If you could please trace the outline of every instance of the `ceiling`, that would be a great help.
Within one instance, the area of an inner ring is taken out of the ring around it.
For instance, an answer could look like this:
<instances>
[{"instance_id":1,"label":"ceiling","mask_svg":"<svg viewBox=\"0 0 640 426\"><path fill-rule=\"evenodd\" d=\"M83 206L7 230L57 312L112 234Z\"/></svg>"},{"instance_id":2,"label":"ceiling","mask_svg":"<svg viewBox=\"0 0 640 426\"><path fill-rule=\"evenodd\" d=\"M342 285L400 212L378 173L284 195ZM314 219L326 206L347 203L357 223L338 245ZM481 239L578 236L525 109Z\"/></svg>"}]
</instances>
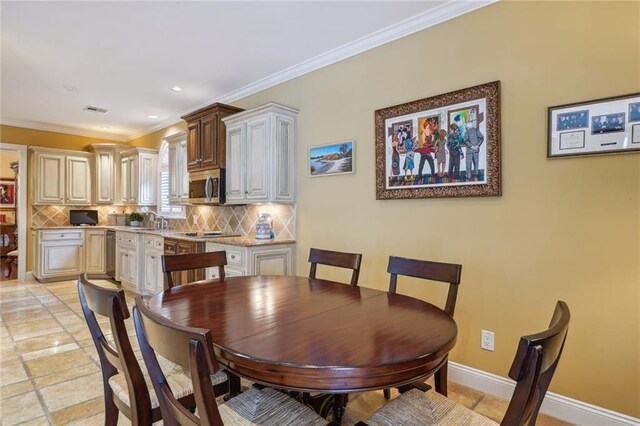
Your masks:
<instances>
[{"instance_id":1,"label":"ceiling","mask_svg":"<svg viewBox=\"0 0 640 426\"><path fill-rule=\"evenodd\" d=\"M319 2L220 2L119 2L97 1L73 2L1 2L1 121L5 124L122 140L127 140L179 121L179 116L215 101L230 102L337 61L488 4L491 0L476 2L431 1ZM108 109L106 114L84 111L86 105ZM173 86L182 87L182 92L171 91Z\"/></svg>"}]
</instances>

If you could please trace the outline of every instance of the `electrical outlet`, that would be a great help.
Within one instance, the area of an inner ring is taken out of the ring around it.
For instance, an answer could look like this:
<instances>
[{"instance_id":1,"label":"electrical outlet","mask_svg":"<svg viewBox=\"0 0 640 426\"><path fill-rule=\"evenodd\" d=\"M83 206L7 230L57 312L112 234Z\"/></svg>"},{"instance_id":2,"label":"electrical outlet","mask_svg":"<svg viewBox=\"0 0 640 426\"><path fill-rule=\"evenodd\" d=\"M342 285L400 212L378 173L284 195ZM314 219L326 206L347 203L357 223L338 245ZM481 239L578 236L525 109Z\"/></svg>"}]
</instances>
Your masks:
<instances>
[{"instance_id":1,"label":"electrical outlet","mask_svg":"<svg viewBox=\"0 0 640 426\"><path fill-rule=\"evenodd\" d=\"M193 225L196 225L197 223L198 216L195 214L193 214L192 217L192 221Z\"/></svg>"},{"instance_id":2,"label":"electrical outlet","mask_svg":"<svg viewBox=\"0 0 640 426\"><path fill-rule=\"evenodd\" d=\"M494 351L494 344L495 336L494 332L490 331L482 330L481 337L481 348L485 350L492 351Z\"/></svg>"}]
</instances>

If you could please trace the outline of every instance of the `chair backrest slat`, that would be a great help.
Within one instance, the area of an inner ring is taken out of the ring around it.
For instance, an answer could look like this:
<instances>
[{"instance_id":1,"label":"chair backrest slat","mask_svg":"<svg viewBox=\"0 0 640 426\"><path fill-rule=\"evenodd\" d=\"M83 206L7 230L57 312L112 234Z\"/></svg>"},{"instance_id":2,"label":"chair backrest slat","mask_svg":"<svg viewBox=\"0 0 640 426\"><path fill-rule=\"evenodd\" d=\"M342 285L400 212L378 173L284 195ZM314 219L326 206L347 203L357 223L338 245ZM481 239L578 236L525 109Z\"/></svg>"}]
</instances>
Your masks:
<instances>
[{"instance_id":1,"label":"chair backrest slat","mask_svg":"<svg viewBox=\"0 0 640 426\"><path fill-rule=\"evenodd\" d=\"M219 370L219 366L214 355L210 330L181 326L157 314L149 309L144 302L141 296L136 296L133 312L135 326L143 357L147 366L152 383L156 392L159 396L163 419L171 424L175 422L182 425L198 425L202 424L219 426L223 424L216 404L210 376ZM200 418L191 413L175 396L167 384L166 379L157 359L156 353L169 360L190 370L194 389L194 395Z\"/></svg>"},{"instance_id":2,"label":"chair backrest slat","mask_svg":"<svg viewBox=\"0 0 640 426\"><path fill-rule=\"evenodd\" d=\"M421 260L390 256L387 270L390 275L389 293L396 293L397 289L397 276L400 275L447 283L449 284L449 288L446 303L444 309L451 317L454 313L459 283L460 285L462 265Z\"/></svg>"},{"instance_id":3,"label":"chair backrest slat","mask_svg":"<svg viewBox=\"0 0 640 426\"><path fill-rule=\"evenodd\" d=\"M188 254L162 255L162 266L167 287L171 289L174 285L172 272L191 270L213 267L218 267L219 277L221 281L225 279L225 273L224 266L227 265L226 251L219 251L215 252L195 253Z\"/></svg>"},{"instance_id":4,"label":"chair backrest slat","mask_svg":"<svg viewBox=\"0 0 640 426\"><path fill-rule=\"evenodd\" d=\"M321 249L311 248L308 261L311 263L309 278L316 278L317 265L320 264L348 269L352 269L353 271L350 285L357 286L362 258L362 254L339 252Z\"/></svg>"},{"instance_id":5,"label":"chair backrest slat","mask_svg":"<svg viewBox=\"0 0 640 426\"><path fill-rule=\"evenodd\" d=\"M513 363L508 375L517 382L513 395L501 424L506 426L525 425L523 424L535 425L538 413L561 356L568 331L570 319L570 312L566 302L558 301L548 329L540 333L521 337Z\"/></svg>"}]
</instances>

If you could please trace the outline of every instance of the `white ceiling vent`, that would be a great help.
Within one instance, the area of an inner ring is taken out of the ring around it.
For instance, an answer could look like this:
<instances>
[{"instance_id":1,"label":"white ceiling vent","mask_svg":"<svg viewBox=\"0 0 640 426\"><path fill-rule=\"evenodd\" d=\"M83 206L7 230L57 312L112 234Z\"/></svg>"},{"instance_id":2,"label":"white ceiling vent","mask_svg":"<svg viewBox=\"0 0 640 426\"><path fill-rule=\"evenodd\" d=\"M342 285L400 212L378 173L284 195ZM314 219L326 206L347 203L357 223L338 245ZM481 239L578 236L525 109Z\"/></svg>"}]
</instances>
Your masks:
<instances>
[{"instance_id":1,"label":"white ceiling vent","mask_svg":"<svg viewBox=\"0 0 640 426\"><path fill-rule=\"evenodd\" d=\"M84 107L83 110L88 111L100 113L106 113L109 111L106 109L88 105Z\"/></svg>"}]
</instances>

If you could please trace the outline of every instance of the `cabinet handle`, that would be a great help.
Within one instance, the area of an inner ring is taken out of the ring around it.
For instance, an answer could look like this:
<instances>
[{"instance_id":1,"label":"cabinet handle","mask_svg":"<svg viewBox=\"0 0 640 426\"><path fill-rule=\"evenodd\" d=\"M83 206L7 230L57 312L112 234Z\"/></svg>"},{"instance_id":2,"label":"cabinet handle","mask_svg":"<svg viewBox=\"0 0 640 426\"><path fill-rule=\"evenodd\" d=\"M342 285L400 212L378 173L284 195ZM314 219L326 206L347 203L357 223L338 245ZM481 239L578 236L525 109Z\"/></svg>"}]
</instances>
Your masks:
<instances>
[{"instance_id":1,"label":"cabinet handle","mask_svg":"<svg viewBox=\"0 0 640 426\"><path fill-rule=\"evenodd\" d=\"M153 259L157 258L155 256L151 256L152 260Z\"/></svg>"},{"instance_id":2,"label":"cabinet handle","mask_svg":"<svg viewBox=\"0 0 640 426\"><path fill-rule=\"evenodd\" d=\"M230 255L231 259L235 259L235 255L231 255L231 257Z\"/></svg>"},{"instance_id":3,"label":"cabinet handle","mask_svg":"<svg viewBox=\"0 0 640 426\"><path fill-rule=\"evenodd\" d=\"M244 192L246 193L244 194L248 194L248 190Z\"/></svg>"},{"instance_id":4,"label":"cabinet handle","mask_svg":"<svg viewBox=\"0 0 640 426\"><path fill-rule=\"evenodd\" d=\"M61 234L60 237L63 238L64 236L64 234Z\"/></svg>"}]
</instances>

